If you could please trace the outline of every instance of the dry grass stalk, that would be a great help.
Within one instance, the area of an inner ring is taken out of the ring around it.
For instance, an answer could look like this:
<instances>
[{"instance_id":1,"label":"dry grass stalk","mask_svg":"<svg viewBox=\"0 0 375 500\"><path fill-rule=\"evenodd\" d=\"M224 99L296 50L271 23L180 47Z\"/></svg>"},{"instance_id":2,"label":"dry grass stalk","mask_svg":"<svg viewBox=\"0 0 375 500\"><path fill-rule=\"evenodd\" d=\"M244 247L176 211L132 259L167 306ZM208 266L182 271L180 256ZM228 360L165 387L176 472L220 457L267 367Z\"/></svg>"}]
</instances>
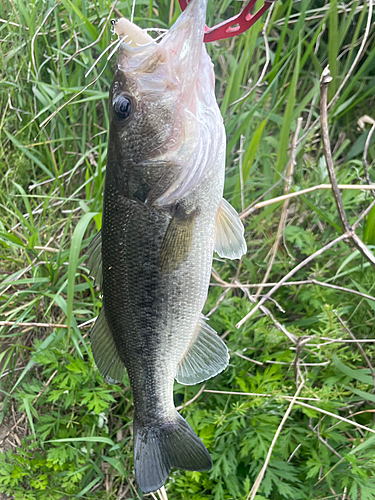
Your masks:
<instances>
[{"instance_id":1,"label":"dry grass stalk","mask_svg":"<svg viewBox=\"0 0 375 500\"><path fill-rule=\"evenodd\" d=\"M285 200L306 194L322 189L332 189L332 184L322 184L314 186L302 190L284 195L279 196L263 202L260 202L245 209L240 215L240 220L245 218L252 213L264 207L268 206L272 204L281 202ZM348 184L338 184L338 189L359 190L371 190L371 191L375 189L375 184L362 185Z\"/></svg>"},{"instance_id":2,"label":"dry grass stalk","mask_svg":"<svg viewBox=\"0 0 375 500\"><path fill-rule=\"evenodd\" d=\"M289 204L289 197L284 202L281 214L277 232L274 244L272 250L271 257L267 269L262 281L262 284L266 283L272 269L273 265L277 252L281 237L284 231L286 223ZM289 193L291 186L294 170L296 163L296 146L299 133L302 123L302 118L298 118L297 125L295 132L292 143L292 150L290 160L288 164L285 179L284 191L284 195L290 194ZM258 298L261 293L262 293L263 287L260 287L255 294L255 298Z\"/></svg>"},{"instance_id":3,"label":"dry grass stalk","mask_svg":"<svg viewBox=\"0 0 375 500\"><path fill-rule=\"evenodd\" d=\"M162 486L158 491L158 492L160 499L161 500L168 500L167 494L164 486Z\"/></svg>"},{"instance_id":4,"label":"dry grass stalk","mask_svg":"<svg viewBox=\"0 0 375 500\"><path fill-rule=\"evenodd\" d=\"M375 430L351 420L336 414L327 411L321 408L316 407L306 403L304 403L299 400L295 402L295 403L299 405L313 410L324 414L339 420L347 423L357 428L373 434L375 434Z\"/></svg>"},{"instance_id":5,"label":"dry grass stalk","mask_svg":"<svg viewBox=\"0 0 375 500\"><path fill-rule=\"evenodd\" d=\"M236 324L236 327L239 328L249 319L253 316L256 312L272 294L286 282L298 271L304 267L309 263L329 249L336 245L338 243L347 239L349 236L345 233L336 238L320 249L309 256L301 262L296 266L288 273L264 296L262 298L249 313Z\"/></svg>"},{"instance_id":6,"label":"dry grass stalk","mask_svg":"<svg viewBox=\"0 0 375 500\"><path fill-rule=\"evenodd\" d=\"M309 284L313 284L333 289L338 290L360 296L368 300L375 301L375 297L361 292L344 287L327 283L311 278L311 279L295 281L286 282L281 286L297 286ZM219 286L225 288L233 289L240 288L246 288L246 289L263 287L273 287L278 283L271 282L259 284L255 283L247 284L238 284L228 283L222 280L221 280L219 284L215 283L210 283L210 286ZM212 273L215 279L216 279L216 274Z\"/></svg>"},{"instance_id":7,"label":"dry grass stalk","mask_svg":"<svg viewBox=\"0 0 375 500\"><path fill-rule=\"evenodd\" d=\"M80 53L89 49L96 45L98 43L99 43L103 36L107 28L109 22L112 16L112 14L115 8L118 1L119 0L115 0L112 5L109 13L104 23L101 31L97 39L93 42L85 47L82 48L76 51L72 56L68 58L64 65L66 65Z\"/></svg>"},{"instance_id":8,"label":"dry grass stalk","mask_svg":"<svg viewBox=\"0 0 375 500\"><path fill-rule=\"evenodd\" d=\"M322 139L325 158L329 175L331 181L333 194L336 204L339 216L343 230L348 237L354 244L360 252L368 261L375 269L375 257L373 254L358 236L349 224L343 204L340 191L339 190L333 162L331 149L330 145L328 125L327 100L328 86L332 79L328 67L326 67L322 74L320 87L321 91L320 110Z\"/></svg>"},{"instance_id":9,"label":"dry grass stalk","mask_svg":"<svg viewBox=\"0 0 375 500\"><path fill-rule=\"evenodd\" d=\"M268 452L263 466L251 490L248 495L247 500L254 500L269 463L274 447L288 417L304 385L304 380L298 387L295 394L292 399L288 408L276 432L271 444Z\"/></svg>"},{"instance_id":10,"label":"dry grass stalk","mask_svg":"<svg viewBox=\"0 0 375 500\"><path fill-rule=\"evenodd\" d=\"M269 24L274 7L274 4L272 4L268 12L268 14L262 30L262 34L264 42L266 54L266 60L261 73L257 81L253 87L251 87L249 91L243 96L237 100L231 103L230 106L232 106L244 100L251 95L253 91L264 83L263 80L270 62L270 53L268 40L267 33L268 24Z\"/></svg>"}]
</instances>

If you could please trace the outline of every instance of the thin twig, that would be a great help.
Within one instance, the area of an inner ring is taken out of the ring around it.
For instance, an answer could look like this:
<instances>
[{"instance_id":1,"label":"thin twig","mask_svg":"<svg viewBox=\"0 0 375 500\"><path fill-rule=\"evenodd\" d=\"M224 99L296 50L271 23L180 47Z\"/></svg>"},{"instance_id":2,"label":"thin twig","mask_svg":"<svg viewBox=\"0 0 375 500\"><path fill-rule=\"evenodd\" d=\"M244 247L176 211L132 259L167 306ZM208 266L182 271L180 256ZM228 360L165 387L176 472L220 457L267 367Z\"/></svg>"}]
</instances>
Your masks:
<instances>
[{"instance_id":1,"label":"thin twig","mask_svg":"<svg viewBox=\"0 0 375 500\"><path fill-rule=\"evenodd\" d=\"M375 268L375 257L374 255L365 244L357 235L354 231L351 231L350 236L354 244L362 255L366 258L371 265Z\"/></svg>"},{"instance_id":2,"label":"thin twig","mask_svg":"<svg viewBox=\"0 0 375 500\"><path fill-rule=\"evenodd\" d=\"M267 30L274 7L274 2L270 8L264 25L262 30L262 34L266 53L266 60L259 78L253 87L243 96L229 105L232 106L242 101L248 97L255 89L263 84L263 80L264 78L270 62L270 53L267 35Z\"/></svg>"},{"instance_id":3,"label":"thin twig","mask_svg":"<svg viewBox=\"0 0 375 500\"><path fill-rule=\"evenodd\" d=\"M162 486L158 491L158 493L160 497L161 500L168 500L167 494L164 486Z\"/></svg>"},{"instance_id":4,"label":"thin twig","mask_svg":"<svg viewBox=\"0 0 375 500\"><path fill-rule=\"evenodd\" d=\"M298 400L296 404L313 410L324 414L342 421L347 423L353 426L368 432L375 434L375 430L351 420L341 416L311 405L306 403L304 403Z\"/></svg>"},{"instance_id":5,"label":"thin twig","mask_svg":"<svg viewBox=\"0 0 375 500\"><path fill-rule=\"evenodd\" d=\"M272 204L281 202L285 200L313 192L317 190L323 189L327 189L332 190L332 184L321 184L314 186L298 191L290 193L286 195L282 195L263 202L258 203L246 209L240 215L240 219L244 219L250 214L264 207ZM371 190L375 189L375 184L365 185L356 185L338 184L338 189L359 190Z\"/></svg>"},{"instance_id":6,"label":"thin twig","mask_svg":"<svg viewBox=\"0 0 375 500\"><path fill-rule=\"evenodd\" d=\"M290 400L291 396L289 396L278 394L256 393L249 393L237 392L229 391L209 390L205 390L202 392L208 393L217 394L236 395L245 396L266 397L285 398ZM297 397L296 399L300 400L319 401L319 398Z\"/></svg>"},{"instance_id":7,"label":"thin twig","mask_svg":"<svg viewBox=\"0 0 375 500\"><path fill-rule=\"evenodd\" d=\"M286 223L289 204L289 197L284 202L281 214L277 232L270 259L267 269L262 281L262 284L266 283L271 272L277 252L280 240L285 228ZM294 171L294 167L296 163L296 145L299 133L302 123L302 118L298 118L297 124L294 136L292 142L292 150L290 160L288 164L285 179L284 191L284 195L289 194L290 190ZM255 294L256 300L262 292L263 288L261 286Z\"/></svg>"},{"instance_id":8,"label":"thin twig","mask_svg":"<svg viewBox=\"0 0 375 500\"><path fill-rule=\"evenodd\" d=\"M207 384L203 384L203 385L195 396L187 402L182 405L176 407L177 412L178 411L185 408L186 407L192 403L204 392L206 385Z\"/></svg>"},{"instance_id":9,"label":"thin twig","mask_svg":"<svg viewBox=\"0 0 375 500\"><path fill-rule=\"evenodd\" d=\"M332 447L329 444L325 439L320 436L319 432L317 432L312 424L312 420L310 417L309 426L309 427L311 430L324 445L334 454L339 458L342 459L343 457Z\"/></svg>"},{"instance_id":10,"label":"thin twig","mask_svg":"<svg viewBox=\"0 0 375 500\"><path fill-rule=\"evenodd\" d=\"M109 14L105 21L101 31L97 39L90 44L78 50L66 61L64 65L66 65L80 53L89 49L99 43L105 32L107 26L114 10L118 1L119 0L115 0L111 7Z\"/></svg>"},{"instance_id":11,"label":"thin twig","mask_svg":"<svg viewBox=\"0 0 375 500\"><path fill-rule=\"evenodd\" d=\"M327 342L323 342L316 344L306 344L306 346L310 347L314 347L320 349L321 347L335 343L366 343L375 343L375 339L374 338L368 339L355 339L357 340L349 339L341 339L343 338L335 339L331 339L327 337L319 337L320 340L327 340Z\"/></svg>"},{"instance_id":12,"label":"thin twig","mask_svg":"<svg viewBox=\"0 0 375 500\"><path fill-rule=\"evenodd\" d=\"M243 150L244 142L245 137L241 134L240 141L240 148L238 151L239 159L238 157L239 171L240 179L241 199L241 211L243 211L245 206L244 203L244 189L243 168L243 155L245 151Z\"/></svg>"},{"instance_id":13,"label":"thin twig","mask_svg":"<svg viewBox=\"0 0 375 500\"><path fill-rule=\"evenodd\" d=\"M265 191L250 204L243 212L246 212L256 205L261 200L270 192L274 190L281 182L281 179L280 179Z\"/></svg>"},{"instance_id":14,"label":"thin twig","mask_svg":"<svg viewBox=\"0 0 375 500\"><path fill-rule=\"evenodd\" d=\"M0 321L0 327L3 326L12 326L16 325L17 326L30 327L59 328L63 328L67 329L69 325L62 324L46 323L28 322L6 321ZM93 319L78 326L78 328L83 328L83 327L88 325L97 319L93 317Z\"/></svg>"},{"instance_id":15,"label":"thin twig","mask_svg":"<svg viewBox=\"0 0 375 500\"><path fill-rule=\"evenodd\" d=\"M276 444L277 440L292 409L297 400L298 396L302 389L304 385L304 380L298 387L295 394L292 399L288 408L276 432L269 449L266 457L265 462L255 481L251 490L248 495L247 500L254 500L269 463L273 450Z\"/></svg>"},{"instance_id":16,"label":"thin twig","mask_svg":"<svg viewBox=\"0 0 375 500\"><path fill-rule=\"evenodd\" d=\"M37 327L56 328L68 328L68 326L64 324L41 323L31 322L27 322L7 321L0 321L0 326L12 326L17 325L15 326L32 327Z\"/></svg>"},{"instance_id":17,"label":"thin twig","mask_svg":"<svg viewBox=\"0 0 375 500\"><path fill-rule=\"evenodd\" d=\"M133 491L138 499L139 500L141 500L141 498L138 493L137 488L134 487L133 482L132 480L128 480L131 487Z\"/></svg>"},{"instance_id":18,"label":"thin twig","mask_svg":"<svg viewBox=\"0 0 375 500\"><path fill-rule=\"evenodd\" d=\"M102 70L97 77L88 84L85 87L75 94L67 101L63 104L41 123L39 126L41 130L42 131L47 124L66 106L69 104L80 95L84 92L99 79L105 70L107 66L107 64L106 63Z\"/></svg>"},{"instance_id":19,"label":"thin twig","mask_svg":"<svg viewBox=\"0 0 375 500\"><path fill-rule=\"evenodd\" d=\"M279 281L255 306L247 315L236 324L236 327L239 328L257 311L270 296L274 294L276 290L286 282L292 276L299 270L304 267L313 260L338 243L348 238L349 237L346 233L341 235L324 246L309 256L301 262L296 266Z\"/></svg>"},{"instance_id":20,"label":"thin twig","mask_svg":"<svg viewBox=\"0 0 375 500\"><path fill-rule=\"evenodd\" d=\"M354 335L339 315L335 311L335 315L345 330L355 342L357 346L361 352L370 370L373 381L374 389L375 387L375 371L370 360L369 359L361 344L358 341Z\"/></svg>"},{"instance_id":21,"label":"thin twig","mask_svg":"<svg viewBox=\"0 0 375 500\"><path fill-rule=\"evenodd\" d=\"M134 21L134 16L135 10L136 0L133 0L132 5L131 18L130 20L132 24Z\"/></svg>"},{"instance_id":22,"label":"thin twig","mask_svg":"<svg viewBox=\"0 0 375 500\"><path fill-rule=\"evenodd\" d=\"M375 205L375 199L365 210L360 216L357 220L352 226L353 232L359 224L370 212Z\"/></svg>"},{"instance_id":23,"label":"thin twig","mask_svg":"<svg viewBox=\"0 0 375 500\"><path fill-rule=\"evenodd\" d=\"M225 298L229 291L229 289L226 290L225 289L219 297L214 307L204 316L209 317L218 309L218 308L220 304Z\"/></svg>"},{"instance_id":24,"label":"thin twig","mask_svg":"<svg viewBox=\"0 0 375 500\"><path fill-rule=\"evenodd\" d=\"M307 363L303 362L303 365L304 367L309 366L326 366L329 364L331 364L331 360L327 360L327 361L319 363ZM284 365L291 366L295 364L295 360L294 362L286 362L278 361L266 360L265 363L272 364ZM311 340L310 338L307 340Z\"/></svg>"},{"instance_id":25,"label":"thin twig","mask_svg":"<svg viewBox=\"0 0 375 500\"><path fill-rule=\"evenodd\" d=\"M240 353L236 352L233 353L233 354L252 363L257 364L261 366L265 365L264 364L264 363L253 359L246 356Z\"/></svg>"},{"instance_id":26,"label":"thin twig","mask_svg":"<svg viewBox=\"0 0 375 500\"><path fill-rule=\"evenodd\" d=\"M321 97L320 102L321 131L324 154L331 183L332 189L338 212L342 227L344 232L350 232L351 229L349 225L339 189L335 172L332 156L329 137L328 124L327 101L328 85L332 80L328 66L323 70L320 82Z\"/></svg>"},{"instance_id":27,"label":"thin twig","mask_svg":"<svg viewBox=\"0 0 375 500\"><path fill-rule=\"evenodd\" d=\"M286 335L288 339L292 341L295 345L296 343L297 345L298 339L295 335L291 333L275 318L270 310L266 307L262 305L260 305L260 310L270 318L274 324L277 329ZM249 290L240 286L240 287L245 294L248 298L251 303L256 303L256 299L249 293ZM241 286L240 282L236 280L235 283Z\"/></svg>"},{"instance_id":28,"label":"thin twig","mask_svg":"<svg viewBox=\"0 0 375 500\"><path fill-rule=\"evenodd\" d=\"M296 347L296 355L294 361L294 367L296 383L297 387L298 385L300 380L302 384L304 381L300 367L301 362L300 361L301 355L304 347L310 339L311 338L307 336L303 337L303 336L297 338Z\"/></svg>"},{"instance_id":29,"label":"thin twig","mask_svg":"<svg viewBox=\"0 0 375 500\"><path fill-rule=\"evenodd\" d=\"M293 457L301 446L302 446L302 443L299 443L293 451L289 457L287 461L289 462L291 461Z\"/></svg>"},{"instance_id":30,"label":"thin twig","mask_svg":"<svg viewBox=\"0 0 375 500\"><path fill-rule=\"evenodd\" d=\"M174 3L176 2L172 1L170 2L169 17L169 25L173 24L172 23L173 16L174 12Z\"/></svg>"},{"instance_id":31,"label":"thin twig","mask_svg":"<svg viewBox=\"0 0 375 500\"><path fill-rule=\"evenodd\" d=\"M22 270L18 273L16 278L14 278L13 283L9 284L2 290L1 290L1 294L4 296L8 289L12 287L15 281L19 279L22 275L26 275L32 268L33 264L38 261L43 252L44 251L40 251L38 254L28 266L23 270ZM48 247L53 240L53 238L50 238L46 245ZM1 285L0 288L1 289Z\"/></svg>"},{"instance_id":32,"label":"thin twig","mask_svg":"<svg viewBox=\"0 0 375 500\"><path fill-rule=\"evenodd\" d=\"M8 25L19 27L21 27L21 25L17 23L11 22L11 21L0 18L0 22L3 23L7 24ZM29 28L25 26L22 26L22 29L25 30L29 30Z\"/></svg>"},{"instance_id":33,"label":"thin twig","mask_svg":"<svg viewBox=\"0 0 375 500\"><path fill-rule=\"evenodd\" d=\"M4 372L0 377L0 379L4 378L5 377L11 373L25 369L25 367L23 366L21 367L16 368L12 369L8 369L10 370Z\"/></svg>"},{"instance_id":34,"label":"thin twig","mask_svg":"<svg viewBox=\"0 0 375 500\"><path fill-rule=\"evenodd\" d=\"M48 19L48 18L55 8L59 6L61 2L57 2L54 6L49 9L45 17L40 25L33 35L31 42L31 54L32 62L36 79L37 81L38 77L38 70L36 66L35 56L34 52L34 48L35 40L39 32Z\"/></svg>"},{"instance_id":35,"label":"thin twig","mask_svg":"<svg viewBox=\"0 0 375 500\"><path fill-rule=\"evenodd\" d=\"M313 284L349 293L353 294L372 301L375 301L375 297L361 292L343 287L336 285L319 281L315 279L308 279L306 280L297 281L293 281L287 282L282 284L282 286L296 286L309 284ZM240 288L247 288L272 287L278 284L273 282L261 284L234 284L223 282L219 284L214 283L210 283L210 286L219 286L225 288L233 289Z\"/></svg>"},{"instance_id":36,"label":"thin twig","mask_svg":"<svg viewBox=\"0 0 375 500\"><path fill-rule=\"evenodd\" d=\"M349 237L360 252L370 263L375 269L375 256L355 233L349 224L343 204L340 191L339 190L333 162L330 144L328 128L327 100L328 84L332 79L328 67L323 70L320 87L321 91L320 108L321 128L323 147L328 171L332 186L333 197L334 196L343 230Z\"/></svg>"},{"instance_id":37,"label":"thin twig","mask_svg":"<svg viewBox=\"0 0 375 500\"><path fill-rule=\"evenodd\" d=\"M328 171L332 186L332 190L343 230L349 237L359 251L368 261L375 269L375 257L373 254L363 242L356 234L349 224L344 207L338 185L333 162L330 144L328 127L327 96L329 83L332 81L328 66L323 71L320 83L321 96L320 101L320 108L321 130L324 153Z\"/></svg>"},{"instance_id":38,"label":"thin twig","mask_svg":"<svg viewBox=\"0 0 375 500\"><path fill-rule=\"evenodd\" d=\"M33 249L46 251L47 252L54 253L58 253L62 250L51 247L37 246L36 244L33 248Z\"/></svg>"}]
</instances>

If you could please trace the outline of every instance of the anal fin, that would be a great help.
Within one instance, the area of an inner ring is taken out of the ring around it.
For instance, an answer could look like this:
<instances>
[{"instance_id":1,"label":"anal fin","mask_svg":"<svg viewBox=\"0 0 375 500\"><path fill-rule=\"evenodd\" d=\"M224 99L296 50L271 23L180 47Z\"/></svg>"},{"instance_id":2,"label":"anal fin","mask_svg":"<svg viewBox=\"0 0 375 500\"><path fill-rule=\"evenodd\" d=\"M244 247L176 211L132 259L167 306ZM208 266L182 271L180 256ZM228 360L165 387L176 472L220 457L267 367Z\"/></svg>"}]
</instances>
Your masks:
<instances>
[{"instance_id":1,"label":"anal fin","mask_svg":"<svg viewBox=\"0 0 375 500\"><path fill-rule=\"evenodd\" d=\"M244 228L238 214L234 208L223 198L217 214L216 222L215 243L214 249L220 256L220 257L232 259L239 259L247 252L247 247L244 235Z\"/></svg>"},{"instance_id":2,"label":"anal fin","mask_svg":"<svg viewBox=\"0 0 375 500\"><path fill-rule=\"evenodd\" d=\"M107 382L111 384L122 381L125 373L125 367L123 361L121 360L117 351L115 343L106 318L104 308L103 308L91 332L91 346L95 362L100 372Z\"/></svg>"},{"instance_id":3,"label":"anal fin","mask_svg":"<svg viewBox=\"0 0 375 500\"><path fill-rule=\"evenodd\" d=\"M227 367L229 360L229 354L226 345L213 329L207 323L202 315L194 336L186 352L178 365L178 369L176 377L177 382L186 385L194 385L210 378L216 375L222 371Z\"/></svg>"}]
</instances>

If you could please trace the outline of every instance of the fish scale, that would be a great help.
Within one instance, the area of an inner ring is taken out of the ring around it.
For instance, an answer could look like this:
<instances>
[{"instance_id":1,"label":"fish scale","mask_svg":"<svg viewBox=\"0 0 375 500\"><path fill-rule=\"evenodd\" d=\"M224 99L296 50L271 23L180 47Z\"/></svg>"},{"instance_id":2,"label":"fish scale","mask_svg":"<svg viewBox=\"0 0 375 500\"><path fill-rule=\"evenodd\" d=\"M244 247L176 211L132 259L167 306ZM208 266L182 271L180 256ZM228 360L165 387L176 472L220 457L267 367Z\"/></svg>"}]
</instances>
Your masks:
<instances>
[{"instance_id":1,"label":"fish scale","mask_svg":"<svg viewBox=\"0 0 375 500\"><path fill-rule=\"evenodd\" d=\"M222 118L215 99L213 67L203 44L206 2L193 0L160 43L153 42L134 25L138 41L144 39L145 46L131 47L122 42L119 49L117 70L110 91L110 127L101 236L94 239L88 264L101 286L103 297L103 308L92 332L91 341L94 360L108 382L121 381L127 369L134 402L134 463L137 483L144 492L155 491L163 485L173 467L189 470L210 470L212 463L209 453L189 425L176 411L173 400L174 379L183 384L196 384L213 376L225 369L229 359L227 347L201 315L208 291L214 248L222 257L239 258L246 250L243 227L236 211L222 198L225 168L225 133Z\"/></svg>"}]
</instances>

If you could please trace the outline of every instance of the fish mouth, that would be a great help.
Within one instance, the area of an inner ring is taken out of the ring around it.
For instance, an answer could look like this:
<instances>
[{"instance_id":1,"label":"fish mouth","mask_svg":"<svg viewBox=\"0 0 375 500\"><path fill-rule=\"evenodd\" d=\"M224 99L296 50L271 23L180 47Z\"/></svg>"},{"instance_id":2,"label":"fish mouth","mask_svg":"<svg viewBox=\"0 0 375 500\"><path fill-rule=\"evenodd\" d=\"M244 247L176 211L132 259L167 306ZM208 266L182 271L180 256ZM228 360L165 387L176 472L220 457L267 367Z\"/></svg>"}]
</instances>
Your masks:
<instances>
[{"instance_id":1,"label":"fish mouth","mask_svg":"<svg viewBox=\"0 0 375 500\"><path fill-rule=\"evenodd\" d=\"M197 73L202 55L202 49L205 30L205 23L207 4L207 0L191 0L186 8L166 34L162 36L159 42L155 41L145 30L141 30L138 26L123 18L118 21L115 30L121 40L119 47L117 63L119 69L127 73L149 74L158 73L165 73L164 79L170 80L169 85L166 81L166 87L176 84L182 86L181 91L185 91L184 82L196 80ZM163 75L155 74L156 79ZM164 65L164 71L159 70Z\"/></svg>"}]
</instances>

